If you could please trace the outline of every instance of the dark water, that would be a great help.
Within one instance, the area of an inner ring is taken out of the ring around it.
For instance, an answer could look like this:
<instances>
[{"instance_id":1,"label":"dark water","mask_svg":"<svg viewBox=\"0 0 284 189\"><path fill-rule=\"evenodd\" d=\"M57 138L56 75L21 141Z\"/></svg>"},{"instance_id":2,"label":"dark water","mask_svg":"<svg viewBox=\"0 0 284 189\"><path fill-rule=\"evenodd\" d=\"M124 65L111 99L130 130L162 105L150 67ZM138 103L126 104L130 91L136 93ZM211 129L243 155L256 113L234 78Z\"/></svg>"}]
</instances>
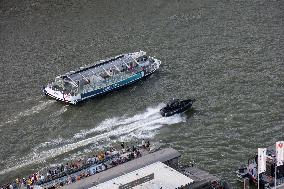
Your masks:
<instances>
[{"instance_id":1,"label":"dark water","mask_svg":"<svg viewBox=\"0 0 284 189\"><path fill-rule=\"evenodd\" d=\"M146 138L165 146L172 146L181 152L183 162L195 161L199 166L225 179L235 188L240 188L234 173L238 166L256 153L256 148L271 145L278 140L284 140L284 64L284 0L228 0L212 1L187 0L167 1L154 0L140 1L49 1L33 0L29 1L3 0L0 3L0 80L0 183L6 183L18 176L23 177L46 166L75 158L107 145L123 140L134 142ZM148 79L114 93L82 103L77 106L70 106L44 97L41 93L41 86L60 74L104 58L126 52L133 52L141 49L162 60L162 68ZM194 110L184 115L170 118L160 118L158 111L162 104L173 97L187 98L192 97L197 99Z\"/></svg>"}]
</instances>

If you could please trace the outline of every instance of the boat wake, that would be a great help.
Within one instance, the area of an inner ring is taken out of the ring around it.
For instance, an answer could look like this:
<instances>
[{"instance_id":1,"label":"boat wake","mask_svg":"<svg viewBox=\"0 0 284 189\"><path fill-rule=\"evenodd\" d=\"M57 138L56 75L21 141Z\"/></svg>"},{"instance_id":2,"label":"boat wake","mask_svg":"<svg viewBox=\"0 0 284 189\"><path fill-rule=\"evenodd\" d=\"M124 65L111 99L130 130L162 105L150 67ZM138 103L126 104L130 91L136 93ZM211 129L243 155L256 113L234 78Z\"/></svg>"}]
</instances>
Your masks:
<instances>
[{"instance_id":1,"label":"boat wake","mask_svg":"<svg viewBox=\"0 0 284 189\"><path fill-rule=\"evenodd\" d=\"M72 138L65 140L61 139L55 139L54 142L46 142L42 144L40 148L35 149L29 156L24 158L19 165L11 167L0 172L0 174L4 174L10 171L12 171L28 165L33 164L44 162L48 159L53 158L58 156L89 145L100 146L106 146L118 141L129 141L137 139L145 139L154 137L157 133L160 128L165 125L170 125L186 121L186 117L179 115L175 115L171 117L162 117L159 112L160 108L164 105L160 104L159 106L147 108L145 112L131 116L114 117L114 118L107 119L102 122L94 128L87 130L83 130L78 133L74 134ZM48 146L49 150L46 150L45 146ZM70 142L66 145L66 141ZM61 143L61 146L57 145Z\"/></svg>"},{"instance_id":2,"label":"boat wake","mask_svg":"<svg viewBox=\"0 0 284 189\"><path fill-rule=\"evenodd\" d=\"M32 116L30 115L36 114L45 109L49 106L55 102L57 101L53 100L49 100L47 101L43 101L39 103L39 104L32 107L15 115L12 115L9 119L5 121L1 124L0 125L2 126L6 124L13 124L17 122L22 118L28 116Z\"/></svg>"}]
</instances>

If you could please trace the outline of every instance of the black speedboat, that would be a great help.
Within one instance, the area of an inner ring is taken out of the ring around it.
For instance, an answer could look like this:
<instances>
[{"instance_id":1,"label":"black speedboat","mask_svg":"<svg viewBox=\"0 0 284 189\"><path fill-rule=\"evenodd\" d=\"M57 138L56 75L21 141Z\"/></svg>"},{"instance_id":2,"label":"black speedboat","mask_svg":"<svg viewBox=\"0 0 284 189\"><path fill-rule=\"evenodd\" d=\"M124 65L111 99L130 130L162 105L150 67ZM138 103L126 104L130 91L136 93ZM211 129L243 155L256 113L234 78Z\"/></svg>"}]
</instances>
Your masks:
<instances>
[{"instance_id":1,"label":"black speedboat","mask_svg":"<svg viewBox=\"0 0 284 189\"><path fill-rule=\"evenodd\" d=\"M190 100L192 99L182 100L182 101L178 99L174 99L165 106L167 107L162 108L160 111L160 112L163 117L167 117L187 111L192 105L195 100L196 99Z\"/></svg>"}]
</instances>

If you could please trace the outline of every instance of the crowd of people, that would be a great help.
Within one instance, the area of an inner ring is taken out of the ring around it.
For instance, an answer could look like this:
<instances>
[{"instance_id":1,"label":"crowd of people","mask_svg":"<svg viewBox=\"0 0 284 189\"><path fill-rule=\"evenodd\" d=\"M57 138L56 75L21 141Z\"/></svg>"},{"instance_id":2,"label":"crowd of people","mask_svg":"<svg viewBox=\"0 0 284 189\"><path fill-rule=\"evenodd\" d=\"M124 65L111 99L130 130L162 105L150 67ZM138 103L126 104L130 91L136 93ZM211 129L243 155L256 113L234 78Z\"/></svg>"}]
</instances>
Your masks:
<instances>
[{"instance_id":1,"label":"crowd of people","mask_svg":"<svg viewBox=\"0 0 284 189\"><path fill-rule=\"evenodd\" d=\"M118 151L113 148L109 148L107 151L102 151L87 158L80 159L68 162L52 168L42 171L42 173L37 172L31 175L26 178L17 178L12 182L8 184L1 186L0 189L23 189L21 188L33 189L35 185L39 185L45 188L52 189L59 188L67 184L70 184L82 179L88 177L97 173L126 162L142 156L141 150L146 149L150 149L150 142L148 141L142 140L142 145L134 146L131 147L127 146L126 147L124 142L121 143L121 149L122 150Z\"/></svg>"}]
</instances>

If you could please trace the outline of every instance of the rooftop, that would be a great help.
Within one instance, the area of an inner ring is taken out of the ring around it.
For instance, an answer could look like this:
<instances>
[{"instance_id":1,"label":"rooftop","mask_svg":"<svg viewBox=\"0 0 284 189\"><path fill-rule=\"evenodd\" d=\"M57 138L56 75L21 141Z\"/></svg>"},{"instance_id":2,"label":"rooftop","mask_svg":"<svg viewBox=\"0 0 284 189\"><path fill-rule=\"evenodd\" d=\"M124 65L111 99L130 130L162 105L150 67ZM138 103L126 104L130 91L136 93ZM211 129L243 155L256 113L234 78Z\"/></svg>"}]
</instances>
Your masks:
<instances>
[{"instance_id":1,"label":"rooftop","mask_svg":"<svg viewBox=\"0 0 284 189\"><path fill-rule=\"evenodd\" d=\"M128 188L139 189L161 189L159 188L167 189L171 189L179 187L183 185L184 186L187 184L192 183L194 180L184 175L170 167L161 162L157 162L152 164L151 164L134 171L118 177L93 187L90 189L106 189L104 188L113 189L124 189Z\"/></svg>"},{"instance_id":2,"label":"rooftop","mask_svg":"<svg viewBox=\"0 0 284 189\"><path fill-rule=\"evenodd\" d=\"M66 74L65 75L74 81L79 81L85 79L83 78L88 78L93 75L103 73L105 73L105 70L108 70L113 67L113 68L118 67L119 69L123 69L120 67L126 63L133 61L134 60L130 57L132 56L125 55L121 55L121 56L116 57L109 60L104 61L101 63L94 65L88 66L86 67L73 72L70 72ZM107 64L108 63L110 64Z\"/></svg>"},{"instance_id":3,"label":"rooftop","mask_svg":"<svg viewBox=\"0 0 284 189\"><path fill-rule=\"evenodd\" d=\"M107 181L115 178L125 174L126 173L134 171L141 168L159 161L161 162L165 162L167 161L181 156L181 154L177 151L172 148L167 148L151 153L123 164L117 166L99 173L78 181L75 183L62 187L62 189L86 189L101 183L103 183Z\"/></svg>"},{"instance_id":4,"label":"rooftop","mask_svg":"<svg viewBox=\"0 0 284 189\"><path fill-rule=\"evenodd\" d=\"M75 82L87 79L91 76L95 76L99 77L100 74L109 74L109 71L113 70L122 71L124 67L128 67L130 62L135 62L134 58L138 56L141 56L146 54L145 52L141 51L139 52L124 54L120 55L97 62L97 63L86 66L74 71L71 71L61 76L64 79L69 79Z\"/></svg>"}]
</instances>

